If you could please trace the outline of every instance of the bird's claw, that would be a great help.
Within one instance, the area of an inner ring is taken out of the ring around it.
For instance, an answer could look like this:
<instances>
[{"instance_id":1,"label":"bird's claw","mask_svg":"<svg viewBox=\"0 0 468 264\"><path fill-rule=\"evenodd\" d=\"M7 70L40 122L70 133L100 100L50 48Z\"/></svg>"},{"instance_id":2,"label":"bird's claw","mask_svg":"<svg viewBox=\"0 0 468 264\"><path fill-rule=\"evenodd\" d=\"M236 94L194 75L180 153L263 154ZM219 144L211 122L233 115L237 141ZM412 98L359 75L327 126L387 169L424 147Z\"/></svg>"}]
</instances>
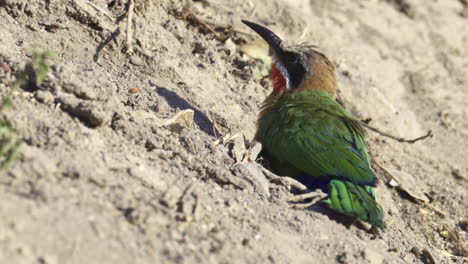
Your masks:
<instances>
[{"instance_id":1,"label":"bird's claw","mask_svg":"<svg viewBox=\"0 0 468 264\"><path fill-rule=\"evenodd\" d=\"M315 204L327 196L322 190L318 189L314 191L310 191L305 185L294 179L286 176L279 176L266 169L263 167L261 167L262 171L267 178L272 182L281 184L289 188L293 187L298 190L301 194L296 195L289 199L288 198L288 202L295 203L291 206L296 209L304 209L309 207ZM305 203L297 203L298 202L302 202L308 199L313 199L309 202Z\"/></svg>"},{"instance_id":2,"label":"bird's claw","mask_svg":"<svg viewBox=\"0 0 468 264\"><path fill-rule=\"evenodd\" d=\"M305 185L294 179L286 176L279 176L266 169L263 167L261 167L262 171L264 174L270 181L274 183L278 183L287 187L290 189L292 187L296 188L299 192L304 192L308 191L308 189Z\"/></svg>"},{"instance_id":3,"label":"bird's claw","mask_svg":"<svg viewBox=\"0 0 468 264\"><path fill-rule=\"evenodd\" d=\"M289 199L288 202L299 202L304 201L308 199L313 199L309 202L305 203L292 204L292 208L299 209L304 209L309 207L315 204L327 196L322 190L318 189L314 191L297 195L296 195Z\"/></svg>"}]
</instances>

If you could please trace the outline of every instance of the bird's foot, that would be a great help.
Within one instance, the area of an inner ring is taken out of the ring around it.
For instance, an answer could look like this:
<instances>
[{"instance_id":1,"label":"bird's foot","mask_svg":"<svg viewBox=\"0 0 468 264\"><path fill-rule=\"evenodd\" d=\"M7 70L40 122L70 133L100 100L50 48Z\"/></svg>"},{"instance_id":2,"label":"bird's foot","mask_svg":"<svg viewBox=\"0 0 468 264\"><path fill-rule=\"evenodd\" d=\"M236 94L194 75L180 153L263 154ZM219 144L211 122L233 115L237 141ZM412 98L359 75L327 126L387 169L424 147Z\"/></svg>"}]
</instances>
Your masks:
<instances>
[{"instance_id":1,"label":"bird's foot","mask_svg":"<svg viewBox=\"0 0 468 264\"><path fill-rule=\"evenodd\" d=\"M314 191L310 191L305 185L298 181L292 178L285 176L279 176L266 169L263 167L261 167L262 171L266 177L271 181L269 182L277 183L286 186L290 190L293 186L300 194L294 196L287 201L293 203L292 207L298 209L302 209L307 208L315 204L327 196L322 190L318 189ZM311 201L304 203L297 203L302 202L309 199L313 199Z\"/></svg>"},{"instance_id":2,"label":"bird's foot","mask_svg":"<svg viewBox=\"0 0 468 264\"><path fill-rule=\"evenodd\" d=\"M351 225L355 225L357 227L366 231L367 232L372 234L376 236L381 236L380 230L375 226L358 218L356 218Z\"/></svg>"},{"instance_id":3,"label":"bird's foot","mask_svg":"<svg viewBox=\"0 0 468 264\"><path fill-rule=\"evenodd\" d=\"M286 186L289 190L292 187L296 188L301 193L309 191L307 187L305 185L294 179L286 176L279 176L266 169L263 167L261 167L262 171L266 177L266 178L270 180L270 182L277 183Z\"/></svg>"},{"instance_id":4,"label":"bird's foot","mask_svg":"<svg viewBox=\"0 0 468 264\"><path fill-rule=\"evenodd\" d=\"M296 203L292 205L292 208L299 209L304 209L309 207L315 204L327 196L321 189L314 190L316 191L296 195L289 199L288 202ZM302 202L309 199L313 199L311 201L304 203L297 203L298 202Z\"/></svg>"}]
</instances>

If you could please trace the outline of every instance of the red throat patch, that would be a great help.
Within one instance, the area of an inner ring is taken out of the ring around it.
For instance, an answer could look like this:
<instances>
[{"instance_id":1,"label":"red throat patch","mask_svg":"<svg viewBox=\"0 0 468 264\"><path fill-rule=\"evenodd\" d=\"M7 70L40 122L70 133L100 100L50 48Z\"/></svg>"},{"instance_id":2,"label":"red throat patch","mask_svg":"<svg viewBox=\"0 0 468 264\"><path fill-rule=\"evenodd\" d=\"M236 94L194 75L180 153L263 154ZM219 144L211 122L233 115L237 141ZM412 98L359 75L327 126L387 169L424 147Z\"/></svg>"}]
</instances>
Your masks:
<instances>
[{"instance_id":1,"label":"red throat patch","mask_svg":"<svg viewBox=\"0 0 468 264\"><path fill-rule=\"evenodd\" d=\"M286 88L286 81L283 75L274 62L271 67L271 73L270 78L273 84L273 87L274 91L284 91Z\"/></svg>"}]
</instances>

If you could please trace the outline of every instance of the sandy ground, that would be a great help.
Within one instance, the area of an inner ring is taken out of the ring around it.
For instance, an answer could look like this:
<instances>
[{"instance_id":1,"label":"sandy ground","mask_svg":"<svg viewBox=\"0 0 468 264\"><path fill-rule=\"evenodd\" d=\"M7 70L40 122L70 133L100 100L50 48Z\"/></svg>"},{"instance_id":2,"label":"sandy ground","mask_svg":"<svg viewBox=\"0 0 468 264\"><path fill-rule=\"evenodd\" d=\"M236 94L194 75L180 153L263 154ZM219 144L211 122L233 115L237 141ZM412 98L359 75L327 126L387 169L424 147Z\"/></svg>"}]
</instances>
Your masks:
<instances>
[{"instance_id":1,"label":"sandy ground","mask_svg":"<svg viewBox=\"0 0 468 264\"><path fill-rule=\"evenodd\" d=\"M131 42L135 54L126 56L126 0L70 0L56 1L2 0L0 4L0 62L9 65L13 73L30 61L26 49L33 44L56 51L59 56L45 82L37 89L21 90L13 97L13 107L2 113L24 140L18 160L0 175L0 263L434 263L466 263L468 160L468 8L463 0L363 0L359 1L337 0L261 0L257 1L223 0L195 1L187 8L177 0L135 0ZM240 163L255 130L255 120L260 105L271 89L268 82L255 80L250 59L239 52L239 46L255 39L240 19L247 19L267 25L288 40L306 40L317 45L338 66L339 86L347 108L359 118L372 118L371 125L401 137L413 138L432 130L434 137L411 144L401 143L370 131L368 137L373 159L399 179L403 189L426 201L429 205L417 201L393 184L383 170L376 166L380 181L377 188L377 197L385 212L388 228L376 236L319 206L308 210L295 210L285 201L292 195L286 186L267 180L254 163ZM194 124L180 132L165 123L183 109L194 110Z\"/></svg>"}]
</instances>

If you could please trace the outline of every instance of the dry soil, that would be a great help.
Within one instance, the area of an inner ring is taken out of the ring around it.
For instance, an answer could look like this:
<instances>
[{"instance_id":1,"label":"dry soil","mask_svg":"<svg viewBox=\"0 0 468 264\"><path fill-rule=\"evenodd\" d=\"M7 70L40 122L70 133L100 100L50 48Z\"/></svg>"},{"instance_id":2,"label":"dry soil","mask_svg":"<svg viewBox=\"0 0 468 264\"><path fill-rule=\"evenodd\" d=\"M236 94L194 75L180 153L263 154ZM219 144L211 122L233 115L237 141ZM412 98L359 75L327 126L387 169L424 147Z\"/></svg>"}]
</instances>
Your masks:
<instances>
[{"instance_id":1,"label":"dry soil","mask_svg":"<svg viewBox=\"0 0 468 264\"><path fill-rule=\"evenodd\" d=\"M468 2L460 0L309 0L211 0L197 1L159 0L135 0L131 24L133 54L127 54L128 0L0 0L0 62L9 66L12 71L1 70L0 93L5 96L10 78L31 60L26 48L34 44L54 51L59 55L45 81L39 88L16 91L12 107L2 113L22 138L21 154L14 164L0 175L0 263L432 263L466 263L467 214L468 130ZM243 18L265 24L289 41L305 40L318 46L337 66L341 95L348 109L359 118L372 118L371 125L400 137L413 138L432 130L433 137L411 144L401 143L370 131L368 138L373 160L399 178L400 187L378 166L377 197L385 212L388 228L376 235L318 206L308 210L295 210L285 201L293 195L286 186L266 179L255 162L243 163L247 144L253 137L258 109L271 89L268 82L257 78L254 60L239 51L240 46L257 38L241 22ZM194 123L186 129L168 124L175 114L186 109L193 109ZM411 195L415 195L427 203L415 200Z\"/></svg>"}]
</instances>

